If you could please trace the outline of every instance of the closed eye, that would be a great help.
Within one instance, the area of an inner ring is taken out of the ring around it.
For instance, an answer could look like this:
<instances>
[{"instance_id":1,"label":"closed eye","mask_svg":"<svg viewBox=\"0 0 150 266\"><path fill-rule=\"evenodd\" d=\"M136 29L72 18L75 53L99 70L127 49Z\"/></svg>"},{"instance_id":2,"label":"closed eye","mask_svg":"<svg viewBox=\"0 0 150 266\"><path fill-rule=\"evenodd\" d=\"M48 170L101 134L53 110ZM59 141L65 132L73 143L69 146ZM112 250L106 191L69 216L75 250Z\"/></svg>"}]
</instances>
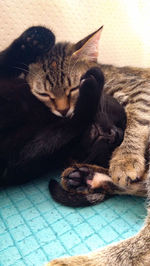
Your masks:
<instances>
[{"instance_id":1,"label":"closed eye","mask_svg":"<svg viewBox=\"0 0 150 266\"><path fill-rule=\"evenodd\" d=\"M39 93L38 91L38 93L41 97L50 99L54 104L55 100L55 99L48 94L46 93Z\"/></svg>"},{"instance_id":2,"label":"closed eye","mask_svg":"<svg viewBox=\"0 0 150 266\"><path fill-rule=\"evenodd\" d=\"M45 93L42 93L38 92L39 95L45 97L49 97L49 95Z\"/></svg>"}]
</instances>

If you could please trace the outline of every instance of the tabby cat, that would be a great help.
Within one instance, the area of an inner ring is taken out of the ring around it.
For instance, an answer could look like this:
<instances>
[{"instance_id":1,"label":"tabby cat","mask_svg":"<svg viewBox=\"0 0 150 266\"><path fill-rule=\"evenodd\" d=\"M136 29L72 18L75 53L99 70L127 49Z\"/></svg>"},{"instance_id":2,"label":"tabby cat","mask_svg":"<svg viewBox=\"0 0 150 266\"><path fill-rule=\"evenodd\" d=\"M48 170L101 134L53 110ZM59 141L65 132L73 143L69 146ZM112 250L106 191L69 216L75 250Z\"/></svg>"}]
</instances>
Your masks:
<instances>
[{"instance_id":1,"label":"tabby cat","mask_svg":"<svg viewBox=\"0 0 150 266\"><path fill-rule=\"evenodd\" d=\"M76 63L75 58L83 44L81 41L75 45L59 43L55 45L55 36L51 31L43 27L32 27L27 30L6 49L0 53L0 186L20 184L31 179L42 175L53 167L60 167L72 159L81 162L94 162L100 165L107 167L112 151L122 142L126 120L126 116L123 107L113 98L103 93L104 78L100 68L95 67L89 68L89 66L84 67L84 62L82 58Z\"/></svg>"},{"instance_id":2,"label":"tabby cat","mask_svg":"<svg viewBox=\"0 0 150 266\"><path fill-rule=\"evenodd\" d=\"M148 193L148 198L150 198L150 173L148 169L150 148L149 145L149 140L150 105L150 70L126 67L121 68L109 65L96 64L103 70L105 77L105 82L104 89L105 93L115 97L119 102L125 108L127 117L127 122L123 141L119 147L114 150L109 166L109 171L98 166L85 164L74 165L65 170L62 175L62 186L66 191L66 195L76 195L77 192L81 194L80 187L84 188L82 191L84 197L95 197L95 191L99 194L104 190L110 189L115 184L114 193L129 193L145 195ZM73 266L77 265L118 266L142 266L142 265L146 266L150 265L150 208L148 204L148 214L144 228L135 236L116 244L106 247L103 249L85 255L75 256L68 258L57 259L47 264L48 266L63 265L68 265ZM80 54L87 49L85 47L93 47L93 53L96 57L98 49L99 33L97 32L92 35L80 50ZM89 53L84 52L85 60L88 60ZM65 203L67 201L59 200ZM73 183L72 181L79 181Z\"/></svg>"}]
</instances>

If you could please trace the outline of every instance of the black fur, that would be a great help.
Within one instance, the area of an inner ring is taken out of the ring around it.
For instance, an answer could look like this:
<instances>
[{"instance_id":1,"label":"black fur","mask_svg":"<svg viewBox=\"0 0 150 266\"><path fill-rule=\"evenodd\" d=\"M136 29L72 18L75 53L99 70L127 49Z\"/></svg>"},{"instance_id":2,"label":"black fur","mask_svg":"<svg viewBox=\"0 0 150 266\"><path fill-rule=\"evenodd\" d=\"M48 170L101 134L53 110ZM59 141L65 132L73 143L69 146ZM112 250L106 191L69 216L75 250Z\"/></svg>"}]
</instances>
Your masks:
<instances>
[{"instance_id":1,"label":"black fur","mask_svg":"<svg viewBox=\"0 0 150 266\"><path fill-rule=\"evenodd\" d=\"M44 27L40 26L35 26L37 27L31 27L21 34L21 36L15 40L14 40L10 46L0 53L0 78L3 77L11 77L18 76L19 74L28 70L28 65L36 61L37 57L42 56L51 49L55 42L55 37L53 33L48 29Z\"/></svg>"},{"instance_id":2,"label":"black fur","mask_svg":"<svg viewBox=\"0 0 150 266\"><path fill-rule=\"evenodd\" d=\"M85 194L69 192L63 189L61 185L56 181L55 180L51 180L49 184L49 187L50 193L53 197L54 200L64 205L71 207L84 207L94 205L105 200L105 199L109 197L110 196L105 194L107 193L104 193L100 192L87 195Z\"/></svg>"},{"instance_id":3,"label":"black fur","mask_svg":"<svg viewBox=\"0 0 150 266\"><path fill-rule=\"evenodd\" d=\"M6 49L0 53L0 185L3 186L23 183L29 180L42 175L51 169L51 167L57 167L68 163L72 159L82 162L93 162L106 167L111 154L115 147L121 143L126 121L126 116L123 108L112 98L103 93L104 78L102 73L99 68L93 68L87 71L83 77L84 81L80 87L80 92L72 119L58 117L51 113L49 109L34 96L32 94L29 87L24 80L19 79L18 75L22 72L21 68L30 63L35 62L38 56L41 56L54 45L55 38L52 32L45 28L41 27L32 27L27 30ZM34 40L38 41L34 47ZM22 53L22 44L24 51Z\"/></svg>"}]
</instances>

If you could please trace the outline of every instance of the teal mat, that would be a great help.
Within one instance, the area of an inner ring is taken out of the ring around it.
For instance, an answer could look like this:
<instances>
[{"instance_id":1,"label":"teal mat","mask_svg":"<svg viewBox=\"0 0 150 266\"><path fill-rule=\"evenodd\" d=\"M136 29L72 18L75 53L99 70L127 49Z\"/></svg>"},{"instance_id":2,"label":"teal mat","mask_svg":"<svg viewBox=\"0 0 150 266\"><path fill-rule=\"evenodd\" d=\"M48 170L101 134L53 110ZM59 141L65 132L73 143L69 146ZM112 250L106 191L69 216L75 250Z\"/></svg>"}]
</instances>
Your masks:
<instances>
[{"instance_id":1,"label":"teal mat","mask_svg":"<svg viewBox=\"0 0 150 266\"><path fill-rule=\"evenodd\" d=\"M145 203L144 199L135 197L125 196L120 197L116 196L96 206L77 209L61 206L53 201L50 197L48 190L48 182L49 178L46 178L18 187L0 190L0 266L21 266L25 265L30 266L34 265L41 266L46 262L60 256L71 255L86 253L90 251L133 235L140 229L146 216Z\"/></svg>"}]
</instances>

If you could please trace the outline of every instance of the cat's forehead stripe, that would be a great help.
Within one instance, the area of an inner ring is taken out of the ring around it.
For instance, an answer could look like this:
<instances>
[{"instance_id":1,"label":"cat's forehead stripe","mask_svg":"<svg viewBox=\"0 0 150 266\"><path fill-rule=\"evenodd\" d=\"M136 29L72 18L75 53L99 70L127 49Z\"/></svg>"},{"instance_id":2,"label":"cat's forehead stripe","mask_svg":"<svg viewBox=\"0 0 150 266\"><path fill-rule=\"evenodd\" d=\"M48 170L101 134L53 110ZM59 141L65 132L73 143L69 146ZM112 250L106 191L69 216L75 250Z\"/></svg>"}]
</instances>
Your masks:
<instances>
[{"instance_id":1,"label":"cat's forehead stripe","mask_svg":"<svg viewBox=\"0 0 150 266\"><path fill-rule=\"evenodd\" d=\"M65 80L64 65L65 58L66 54L65 50L66 48L66 44L61 45L63 44L57 43L59 44L55 45L51 52L50 52L48 60L48 68L49 76L51 76L47 78L48 82L50 79L51 83L51 87L52 91L54 89L56 93L57 88L56 87L58 86L60 91L60 87L63 85L64 85ZM50 77L52 78L55 84L55 87L54 85L50 78ZM57 70L57 74L56 72Z\"/></svg>"},{"instance_id":2,"label":"cat's forehead stripe","mask_svg":"<svg viewBox=\"0 0 150 266\"><path fill-rule=\"evenodd\" d=\"M46 74L46 79L48 83L49 81L49 85L46 86L46 89L50 91L55 94L56 97L59 96L63 95L66 90L71 87L72 83L72 79L70 75L69 67L70 65L70 70L72 69L72 65L71 65L67 55L68 55L68 43L57 43L47 55L44 60L43 65L43 69Z\"/></svg>"},{"instance_id":3,"label":"cat's forehead stripe","mask_svg":"<svg viewBox=\"0 0 150 266\"><path fill-rule=\"evenodd\" d=\"M46 79L50 84L53 88L53 83L50 78L49 75L46 75Z\"/></svg>"}]
</instances>

